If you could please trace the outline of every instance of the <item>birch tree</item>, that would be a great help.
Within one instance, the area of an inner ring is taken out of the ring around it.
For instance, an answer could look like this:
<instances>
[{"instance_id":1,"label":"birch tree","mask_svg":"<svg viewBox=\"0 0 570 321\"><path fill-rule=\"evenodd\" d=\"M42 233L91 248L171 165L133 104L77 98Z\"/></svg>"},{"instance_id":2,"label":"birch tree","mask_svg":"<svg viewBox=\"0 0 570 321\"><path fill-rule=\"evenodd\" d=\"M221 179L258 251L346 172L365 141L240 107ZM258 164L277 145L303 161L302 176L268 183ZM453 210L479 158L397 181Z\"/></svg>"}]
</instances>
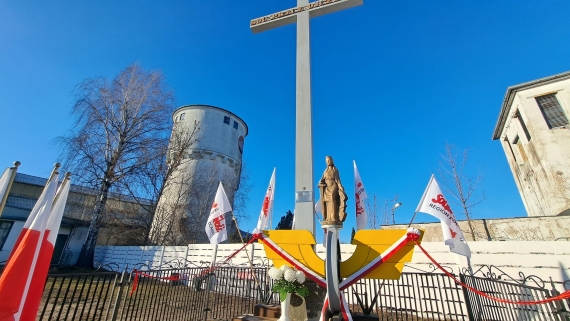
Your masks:
<instances>
[{"instance_id":1,"label":"birch tree","mask_svg":"<svg viewBox=\"0 0 570 321\"><path fill-rule=\"evenodd\" d=\"M82 248L78 264L82 266L91 266L98 234L109 195L118 185L134 175L150 161L148 155L156 155L161 146L160 141L168 138L170 130L170 117L174 108L174 94L166 85L162 73L157 71L147 71L135 63L122 71L111 80L104 77L89 78L78 85L76 100L72 110L74 122L68 135L60 138L66 158L66 164L76 175L80 184L92 187L98 191L89 228L88 235Z\"/></svg>"}]
</instances>

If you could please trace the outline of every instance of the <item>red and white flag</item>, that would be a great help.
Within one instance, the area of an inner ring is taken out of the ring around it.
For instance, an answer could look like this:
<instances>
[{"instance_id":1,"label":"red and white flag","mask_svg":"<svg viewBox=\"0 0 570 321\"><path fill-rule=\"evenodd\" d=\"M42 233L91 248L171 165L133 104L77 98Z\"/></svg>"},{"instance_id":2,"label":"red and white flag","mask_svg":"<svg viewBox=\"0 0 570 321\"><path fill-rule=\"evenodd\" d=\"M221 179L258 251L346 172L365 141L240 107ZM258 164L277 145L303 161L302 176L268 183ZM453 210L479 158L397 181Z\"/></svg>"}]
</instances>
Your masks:
<instances>
[{"instance_id":1,"label":"red and white flag","mask_svg":"<svg viewBox=\"0 0 570 321\"><path fill-rule=\"evenodd\" d=\"M275 168L274 168L264 200L262 206L261 211L256 228L254 229L253 234L263 233L261 232L269 227L269 222L273 212L274 195L275 187Z\"/></svg>"},{"instance_id":2,"label":"red and white flag","mask_svg":"<svg viewBox=\"0 0 570 321\"><path fill-rule=\"evenodd\" d=\"M56 239L68 194L70 182L66 180L57 194L59 198L55 201L58 173L53 173L31 213L22 231L0 280L0 320L35 320L53 252Z\"/></svg>"},{"instance_id":3,"label":"red and white flag","mask_svg":"<svg viewBox=\"0 0 570 321\"><path fill-rule=\"evenodd\" d=\"M232 212L232 208L224 190L222 183L220 182L218 187L214 201L206 224L205 230L212 245L215 245L226 240L227 238L227 229L226 224L225 215Z\"/></svg>"},{"instance_id":4,"label":"red and white flag","mask_svg":"<svg viewBox=\"0 0 570 321\"><path fill-rule=\"evenodd\" d=\"M471 253L455 217L448 202L444 196L433 174L429 183L415 212L422 212L437 217L441 222L444 240L446 245L449 245L451 251L458 254L463 255L467 257L471 257Z\"/></svg>"},{"instance_id":5,"label":"red and white flag","mask_svg":"<svg viewBox=\"0 0 570 321\"><path fill-rule=\"evenodd\" d=\"M364 229L367 224L367 214L364 201L367 199L367 194L359 174L355 161L353 161L354 166L355 188L356 215L356 230Z\"/></svg>"}]
</instances>

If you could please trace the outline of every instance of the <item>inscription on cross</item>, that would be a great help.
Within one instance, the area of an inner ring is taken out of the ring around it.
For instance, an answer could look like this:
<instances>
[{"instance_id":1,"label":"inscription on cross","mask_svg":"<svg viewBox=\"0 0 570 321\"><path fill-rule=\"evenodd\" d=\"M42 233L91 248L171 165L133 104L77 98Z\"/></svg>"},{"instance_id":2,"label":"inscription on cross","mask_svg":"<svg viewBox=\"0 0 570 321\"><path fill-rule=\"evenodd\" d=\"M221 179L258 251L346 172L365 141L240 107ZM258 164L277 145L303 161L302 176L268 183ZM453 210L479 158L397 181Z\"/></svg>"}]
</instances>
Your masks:
<instances>
[{"instance_id":1,"label":"inscription on cross","mask_svg":"<svg viewBox=\"0 0 570 321\"><path fill-rule=\"evenodd\" d=\"M309 0L297 0L297 7L282 11L256 19L251 20L250 25L252 32L256 33L297 22L296 81L296 139L295 162L295 229L309 230L315 236L314 211L314 196L313 159L312 132L311 80L310 71L309 19L315 17L360 5L362 5L363 0L322 0L309 3Z\"/></svg>"}]
</instances>

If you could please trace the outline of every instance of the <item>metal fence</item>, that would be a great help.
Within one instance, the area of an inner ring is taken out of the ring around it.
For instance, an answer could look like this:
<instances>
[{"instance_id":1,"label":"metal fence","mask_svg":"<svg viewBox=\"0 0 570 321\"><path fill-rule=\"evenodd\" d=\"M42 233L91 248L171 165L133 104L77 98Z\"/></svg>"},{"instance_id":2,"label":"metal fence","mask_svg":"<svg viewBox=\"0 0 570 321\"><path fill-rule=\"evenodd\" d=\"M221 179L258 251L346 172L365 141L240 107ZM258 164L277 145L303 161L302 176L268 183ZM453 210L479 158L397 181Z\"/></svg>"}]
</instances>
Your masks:
<instances>
[{"instance_id":1,"label":"metal fence","mask_svg":"<svg viewBox=\"0 0 570 321\"><path fill-rule=\"evenodd\" d=\"M237 316L253 312L254 306L261 302L278 304L277 298L271 291L272 282L267 277L267 266L254 267L253 272L249 267L227 265L210 272L207 267L177 268L146 270L138 278L138 284L134 290L135 272L101 272L61 274L50 274L47 280L37 320L222 320L229 320ZM471 320L475 321L508 320L570 320L569 300L539 305L523 306L492 301L464 289L443 274L423 271L416 273L403 273L399 280L362 280L345 291L347 301L354 313L376 313L380 320ZM463 272L458 276L463 282L493 296L513 300L538 300L556 295L557 291L548 287L554 283L544 281L532 276L513 279L490 268L486 274L481 269L474 273Z\"/></svg>"},{"instance_id":2,"label":"metal fence","mask_svg":"<svg viewBox=\"0 0 570 321\"><path fill-rule=\"evenodd\" d=\"M353 312L368 314L373 313L377 314L380 320L469 320L461 288L445 275L437 273L403 273L399 280L362 280L357 283L347 290L347 300Z\"/></svg>"},{"instance_id":3,"label":"metal fence","mask_svg":"<svg viewBox=\"0 0 570 321\"><path fill-rule=\"evenodd\" d=\"M488 295L505 300L514 301L538 301L553 297L560 293L555 286L555 282L543 280L535 276L529 276L519 273L519 278L515 279L493 266L483 266L474 273L466 271L459 276L462 282ZM468 308L470 320L479 321L502 321L553 320L570 321L570 300L561 300L542 304L520 305L492 300L463 288L464 294ZM566 281L562 288L566 290Z\"/></svg>"},{"instance_id":4,"label":"metal fence","mask_svg":"<svg viewBox=\"0 0 570 321\"><path fill-rule=\"evenodd\" d=\"M112 298L115 296L117 283L120 273L114 272L96 272L90 273L54 274L48 275L43 294L38 316L38 320L106 320L112 305Z\"/></svg>"},{"instance_id":5,"label":"metal fence","mask_svg":"<svg viewBox=\"0 0 570 321\"><path fill-rule=\"evenodd\" d=\"M271 292L272 283L267 277L267 267L257 267L253 269L244 267L223 266L210 273L207 267L181 268L142 271L134 288L136 272L105 272L58 274L48 275L37 320L191 320L204 319L228 320L233 317L252 312L256 304L263 302L278 304L275 296Z\"/></svg>"}]
</instances>

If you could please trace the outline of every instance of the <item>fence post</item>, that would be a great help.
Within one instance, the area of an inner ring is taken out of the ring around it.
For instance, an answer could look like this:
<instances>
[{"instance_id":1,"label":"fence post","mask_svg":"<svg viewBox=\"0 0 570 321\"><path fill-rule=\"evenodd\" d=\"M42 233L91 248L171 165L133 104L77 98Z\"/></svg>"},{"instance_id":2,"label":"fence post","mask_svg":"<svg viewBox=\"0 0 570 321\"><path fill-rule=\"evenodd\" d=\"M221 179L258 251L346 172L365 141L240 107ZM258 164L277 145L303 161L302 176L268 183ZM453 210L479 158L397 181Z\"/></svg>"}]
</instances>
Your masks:
<instances>
[{"instance_id":1,"label":"fence post","mask_svg":"<svg viewBox=\"0 0 570 321\"><path fill-rule=\"evenodd\" d=\"M116 321L117 319L118 312L121 301L122 296L125 283L125 277L127 273L126 268L126 266L122 271L120 280L118 284L116 282L115 286L119 285L119 288L117 296L116 296L112 312L110 317L110 321Z\"/></svg>"},{"instance_id":2,"label":"fence post","mask_svg":"<svg viewBox=\"0 0 570 321\"><path fill-rule=\"evenodd\" d=\"M467 310L468 316L470 321L475 321L472 304L470 299L469 292L465 287L461 286L463 292ZM461 273L459 273L459 277L461 282L465 284L467 284L466 276Z\"/></svg>"}]
</instances>

